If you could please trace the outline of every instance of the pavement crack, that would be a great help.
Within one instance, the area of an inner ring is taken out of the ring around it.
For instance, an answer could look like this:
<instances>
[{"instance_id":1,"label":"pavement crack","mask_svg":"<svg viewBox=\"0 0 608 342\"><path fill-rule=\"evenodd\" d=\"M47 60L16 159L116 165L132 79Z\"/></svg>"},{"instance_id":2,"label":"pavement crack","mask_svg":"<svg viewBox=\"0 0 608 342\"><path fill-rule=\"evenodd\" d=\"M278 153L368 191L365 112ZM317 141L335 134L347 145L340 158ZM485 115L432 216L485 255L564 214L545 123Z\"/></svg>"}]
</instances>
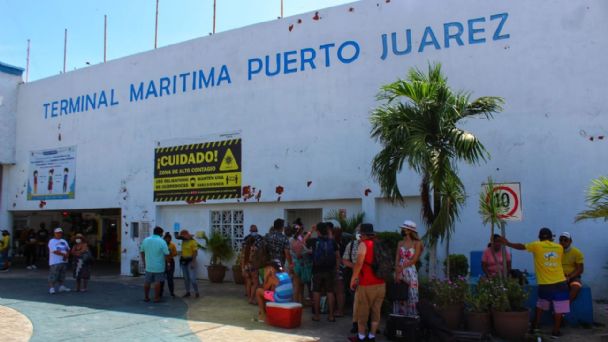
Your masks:
<instances>
[{"instance_id":1,"label":"pavement crack","mask_svg":"<svg viewBox=\"0 0 608 342\"><path fill-rule=\"evenodd\" d=\"M105 311L95 311L93 312L80 313L76 314L68 315L57 317L60 318L68 318L80 316L96 314L102 313Z\"/></svg>"}]
</instances>

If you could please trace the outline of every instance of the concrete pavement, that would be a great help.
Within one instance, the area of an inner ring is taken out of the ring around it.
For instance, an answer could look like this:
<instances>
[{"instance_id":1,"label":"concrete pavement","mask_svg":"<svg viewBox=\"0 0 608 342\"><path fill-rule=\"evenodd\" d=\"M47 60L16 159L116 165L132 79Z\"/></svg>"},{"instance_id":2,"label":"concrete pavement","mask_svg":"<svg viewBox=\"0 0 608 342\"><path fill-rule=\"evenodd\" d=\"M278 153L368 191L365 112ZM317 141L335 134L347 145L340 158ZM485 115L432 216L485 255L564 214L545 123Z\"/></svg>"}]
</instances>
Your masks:
<instances>
[{"instance_id":1,"label":"concrete pavement","mask_svg":"<svg viewBox=\"0 0 608 342\"><path fill-rule=\"evenodd\" d=\"M142 278L123 277L112 275L93 276L88 293L64 293L48 295L45 270L30 271L14 269L0 275L0 341L27 341L30 335L32 341L63 341L67 340L108 341L273 341L345 341L350 327L350 317L339 318L335 324L327 321L313 322L309 308L305 308L301 328L288 330L270 327L265 324L252 321L257 312L257 307L246 303L242 286L231 283L215 284L200 280L201 298L173 299L165 297L164 303L155 304L143 302ZM562 341L601 341L600 335L608 333L606 327L597 327L593 329L565 328ZM606 324L606 304L596 306L596 321ZM183 281L176 278L176 294L183 294ZM73 287L73 280L69 279L66 285ZM380 336L378 341L386 341Z\"/></svg>"}]
</instances>

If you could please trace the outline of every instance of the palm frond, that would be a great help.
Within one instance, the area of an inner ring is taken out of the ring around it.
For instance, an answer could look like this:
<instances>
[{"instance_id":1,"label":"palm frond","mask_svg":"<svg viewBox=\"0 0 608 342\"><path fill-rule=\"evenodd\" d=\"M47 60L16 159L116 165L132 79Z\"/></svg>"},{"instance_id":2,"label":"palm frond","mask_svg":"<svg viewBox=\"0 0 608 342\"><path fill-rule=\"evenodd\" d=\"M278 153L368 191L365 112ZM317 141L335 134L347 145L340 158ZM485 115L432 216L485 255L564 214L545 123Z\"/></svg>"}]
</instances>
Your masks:
<instances>
[{"instance_id":1,"label":"palm frond","mask_svg":"<svg viewBox=\"0 0 608 342\"><path fill-rule=\"evenodd\" d=\"M339 210L330 210L324 219L329 220L333 219L339 222L341 226L343 231L350 233L353 233L358 225L364 222L365 212L359 212L348 217L343 217Z\"/></svg>"},{"instance_id":2,"label":"palm frond","mask_svg":"<svg viewBox=\"0 0 608 342\"><path fill-rule=\"evenodd\" d=\"M502 216L503 212L501 208L502 208L493 196L496 187L491 177L489 177L487 182L484 186L484 190L480 193L479 202L479 213L482 218L482 222L487 225L488 224L494 227L499 225L504 224L505 220Z\"/></svg>"},{"instance_id":3,"label":"palm frond","mask_svg":"<svg viewBox=\"0 0 608 342\"><path fill-rule=\"evenodd\" d=\"M588 209L577 214L575 218L575 222L578 222L582 220L593 219L604 219L604 221L608 221L608 177L602 176L593 180L587 191L586 201L587 203Z\"/></svg>"}]
</instances>

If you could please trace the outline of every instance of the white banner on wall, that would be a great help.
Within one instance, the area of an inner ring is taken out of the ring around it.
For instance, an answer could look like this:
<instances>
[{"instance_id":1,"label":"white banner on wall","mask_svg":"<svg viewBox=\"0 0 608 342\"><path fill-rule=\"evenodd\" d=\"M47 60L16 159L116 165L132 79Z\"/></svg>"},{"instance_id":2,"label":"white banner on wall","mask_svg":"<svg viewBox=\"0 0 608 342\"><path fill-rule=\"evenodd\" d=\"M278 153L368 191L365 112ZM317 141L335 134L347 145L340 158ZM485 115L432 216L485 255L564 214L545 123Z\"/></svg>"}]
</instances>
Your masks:
<instances>
[{"instance_id":1,"label":"white banner on wall","mask_svg":"<svg viewBox=\"0 0 608 342\"><path fill-rule=\"evenodd\" d=\"M28 184L28 191L27 196L28 200L44 200L75 199L76 146L62 148L37 151L30 152Z\"/></svg>"}]
</instances>

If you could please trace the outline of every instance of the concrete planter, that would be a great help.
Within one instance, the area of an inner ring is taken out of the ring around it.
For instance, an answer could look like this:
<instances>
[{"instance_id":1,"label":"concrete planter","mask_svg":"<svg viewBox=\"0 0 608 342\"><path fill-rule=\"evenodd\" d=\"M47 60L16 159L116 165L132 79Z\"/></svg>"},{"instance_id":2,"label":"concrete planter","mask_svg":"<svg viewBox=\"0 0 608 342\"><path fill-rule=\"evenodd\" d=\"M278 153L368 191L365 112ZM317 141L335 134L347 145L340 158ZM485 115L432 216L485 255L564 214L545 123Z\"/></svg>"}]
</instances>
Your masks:
<instances>
[{"instance_id":1,"label":"concrete planter","mask_svg":"<svg viewBox=\"0 0 608 342\"><path fill-rule=\"evenodd\" d=\"M529 319L529 312L527 309L526 311L508 312L493 311L492 316L494 324L494 329L499 336L509 340L515 340L519 341L523 340L528 329Z\"/></svg>"},{"instance_id":2,"label":"concrete planter","mask_svg":"<svg viewBox=\"0 0 608 342\"><path fill-rule=\"evenodd\" d=\"M207 267L209 280L213 283L222 283L225 277L226 269L227 269L225 266L221 265L208 265Z\"/></svg>"},{"instance_id":3,"label":"concrete planter","mask_svg":"<svg viewBox=\"0 0 608 342\"><path fill-rule=\"evenodd\" d=\"M466 312L466 319L468 331L477 332L484 334L491 332L492 326L491 313L489 312L482 313L472 312Z\"/></svg>"}]
</instances>

